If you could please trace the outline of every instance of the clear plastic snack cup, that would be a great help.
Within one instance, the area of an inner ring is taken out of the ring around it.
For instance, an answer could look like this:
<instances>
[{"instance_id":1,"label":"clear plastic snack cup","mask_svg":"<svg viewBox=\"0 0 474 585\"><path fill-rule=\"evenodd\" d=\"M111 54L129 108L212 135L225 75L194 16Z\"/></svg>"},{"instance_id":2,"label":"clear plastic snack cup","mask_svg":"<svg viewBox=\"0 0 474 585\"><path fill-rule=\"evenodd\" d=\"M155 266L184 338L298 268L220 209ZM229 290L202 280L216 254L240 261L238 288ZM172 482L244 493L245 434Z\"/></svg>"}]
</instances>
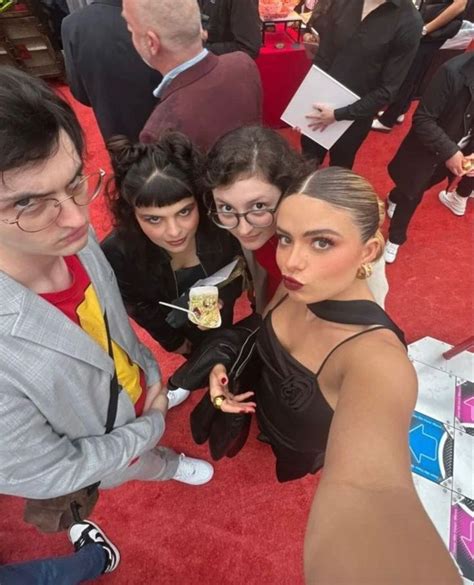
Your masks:
<instances>
[{"instance_id":1,"label":"clear plastic snack cup","mask_svg":"<svg viewBox=\"0 0 474 585\"><path fill-rule=\"evenodd\" d=\"M189 315L189 320L199 326L211 329L220 327L222 323L219 307L218 298L218 288L214 286L191 287L189 295L189 310L192 312Z\"/></svg>"}]
</instances>

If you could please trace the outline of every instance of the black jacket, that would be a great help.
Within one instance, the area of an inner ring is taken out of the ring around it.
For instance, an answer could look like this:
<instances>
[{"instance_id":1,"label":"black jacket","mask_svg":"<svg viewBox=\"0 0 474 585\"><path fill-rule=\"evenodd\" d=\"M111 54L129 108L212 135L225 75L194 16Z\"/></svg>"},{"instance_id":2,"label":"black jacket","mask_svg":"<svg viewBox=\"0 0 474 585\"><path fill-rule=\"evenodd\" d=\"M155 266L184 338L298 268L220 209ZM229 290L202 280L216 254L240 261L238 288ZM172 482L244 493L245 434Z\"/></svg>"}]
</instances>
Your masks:
<instances>
[{"instance_id":1,"label":"black jacket","mask_svg":"<svg viewBox=\"0 0 474 585\"><path fill-rule=\"evenodd\" d=\"M388 168L391 178L405 192L424 190L437 165L442 164L459 150L458 142L473 128L474 108L474 52L469 52L452 59L443 64L425 91L413 119L413 124L411 129ZM474 139L471 137L471 143L463 150L470 155L474 150Z\"/></svg>"},{"instance_id":2,"label":"black jacket","mask_svg":"<svg viewBox=\"0 0 474 585\"><path fill-rule=\"evenodd\" d=\"M136 141L140 132L157 103L152 93L163 77L144 63L134 48L125 20L121 16L122 0L94 0L92 4L66 17L62 24L62 36L68 81L73 95L80 103L93 108L101 133L105 140L116 134L123 134Z\"/></svg>"},{"instance_id":3,"label":"black jacket","mask_svg":"<svg viewBox=\"0 0 474 585\"><path fill-rule=\"evenodd\" d=\"M146 239L142 258L137 262L136 258L137 251L131 247L129 239L114 230L102 243L102 248L115 273L124 303L129 315L168 351L173 351L182 345L186 338L195 346L199 344L207 333L201 331L194 325L187 321L183 327L175 329L166 322L166 318L171 309L158 304L158 301L173 302L179 297L175 276L167 252ZM242 252L238 241L227 232L205 222L205 227L198 230L196 238L197 244L197 254L206 275L211 275L229 263L237 256L241 256ZM219 291L219 297L225 302L221 312L222 326L230 326L233 321L233 309L235 302L242 292L242 279L238 278Z\"/></svg>"},{"instance_id":4,"label":"black jacket","mask_svg":"<svg viewBox=\"0 0 474 585\"><path fill-rule=\"evenodd\" d=\"M244 51L254 59L258 56L261 45L261 22L258 9L258 0L199 0L201 12L208 20L203 24L208 31L208 41L206 45L216 55L237 51Z\"/></svg>"}]
</instances>

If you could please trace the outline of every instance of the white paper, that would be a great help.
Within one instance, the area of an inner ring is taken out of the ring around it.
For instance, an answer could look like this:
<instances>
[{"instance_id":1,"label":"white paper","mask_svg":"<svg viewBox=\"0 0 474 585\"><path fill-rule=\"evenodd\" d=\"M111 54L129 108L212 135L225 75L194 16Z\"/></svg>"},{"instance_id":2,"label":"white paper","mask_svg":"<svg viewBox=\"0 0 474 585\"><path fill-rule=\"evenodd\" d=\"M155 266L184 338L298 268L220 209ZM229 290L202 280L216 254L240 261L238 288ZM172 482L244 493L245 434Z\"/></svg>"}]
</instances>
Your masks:
<instances>
[{"instance_id":1,"label":"white paper","mask_svg":"<svg viewBox=\"0 0 474 585\"><path fill-rule=\"evenodd\" d=\"M319 68L313 65L282 115L281 119L292 127L298 127L304 135L318 143L326 149L330 149L351 125L354 121L340 121L332 123L323 131L309 129L309 120L305 117L312 112L314 103L325 104L335 109L347 106L357 101L359 97Z\"/></svg>"},{"instance_id":2,"label":"white paper","mask_svg":"<svg viewBox=\"0 0 474 585\"><path fill-rule=\"evenodd\" d=\"M215 273L207 278L198 280L191 288L199 286L216 286L222 282L229 278L232 272L238 263L238 258L224 267L220 269Z\"/></svg>"}]
</instances>

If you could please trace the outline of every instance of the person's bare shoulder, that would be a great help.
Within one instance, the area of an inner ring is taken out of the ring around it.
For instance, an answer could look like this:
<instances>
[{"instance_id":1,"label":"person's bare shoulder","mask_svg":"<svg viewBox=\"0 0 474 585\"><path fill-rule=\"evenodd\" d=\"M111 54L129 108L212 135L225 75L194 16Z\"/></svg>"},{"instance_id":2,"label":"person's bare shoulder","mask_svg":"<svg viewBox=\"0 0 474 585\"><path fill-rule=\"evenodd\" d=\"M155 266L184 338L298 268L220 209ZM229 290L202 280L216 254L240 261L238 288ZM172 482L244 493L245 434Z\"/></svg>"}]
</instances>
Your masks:
<instances>
[{"instance_id":1,"label":"person's bare shoulder","mask_svg":"<svg viewBox=\"0 0 474 585\"><path fill-rule=\"evenodd\" d=\"M347 344L343 359L343 369L345 381L354 383L358 380L360 382L359 387L368 389L380 386L382 392L388 393L396 392L403 387L403 391L408 402L414 405L417 391L417 379L415 370L408 357L406 348L392 331L385 329L379 329L365 333Z\"/></svg>"}]
</instances>

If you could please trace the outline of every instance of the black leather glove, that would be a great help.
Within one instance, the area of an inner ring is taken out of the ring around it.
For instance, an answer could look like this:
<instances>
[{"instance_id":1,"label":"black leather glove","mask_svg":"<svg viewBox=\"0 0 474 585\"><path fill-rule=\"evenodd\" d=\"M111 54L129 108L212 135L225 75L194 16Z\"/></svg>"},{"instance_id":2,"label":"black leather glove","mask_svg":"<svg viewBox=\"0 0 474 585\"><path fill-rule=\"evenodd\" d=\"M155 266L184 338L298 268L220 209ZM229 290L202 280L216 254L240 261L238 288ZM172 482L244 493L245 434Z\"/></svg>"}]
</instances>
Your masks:
<instances>
[{"instance_id":1,"label":"black leather glove","mask_svg":"<svg viewBox=\"0 0 474 585\"><path fill-rule=\"evenodd\" d=\"M253 349L252 341L255 337L261 322L261 316L254 314L230 328L223 328L208 333L203 341L186 362L181 365L173 374L168 381L168 388L172 390L180 387L191 391L208 386L208 378L213 367L218 364L224 365L228 371L230 380L236 377L233 372L239 375Z\"/></svg>"}]
</instances>

